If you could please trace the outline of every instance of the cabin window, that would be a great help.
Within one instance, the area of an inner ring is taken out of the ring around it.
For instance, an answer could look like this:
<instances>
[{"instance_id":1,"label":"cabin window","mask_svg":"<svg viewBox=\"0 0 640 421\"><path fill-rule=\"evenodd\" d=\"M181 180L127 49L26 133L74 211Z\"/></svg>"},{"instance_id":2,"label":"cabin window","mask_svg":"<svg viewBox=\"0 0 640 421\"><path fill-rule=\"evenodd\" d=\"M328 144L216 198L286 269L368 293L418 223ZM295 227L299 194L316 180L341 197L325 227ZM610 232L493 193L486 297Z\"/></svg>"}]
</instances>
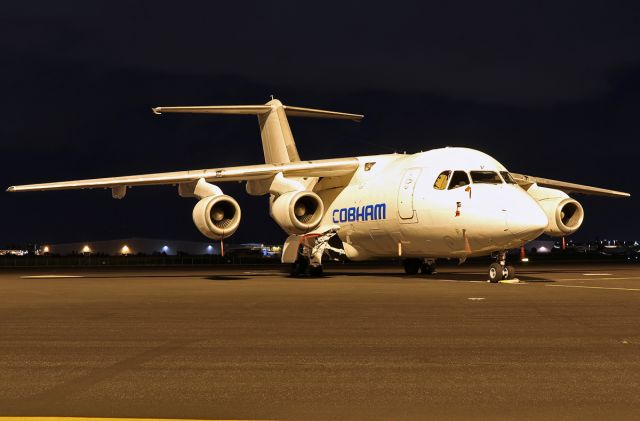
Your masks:
<instances>
[{"instance_id":1,"label":"cabin window","mask_svg":"<svg viewBox=\"0 0 640 421\"><path fill-rule=\"evenodd\" d=\"M469 178L466 172L462 171L454 171L448 188L449 190L464 186L470 184Z\"/></svg>"},{"instance_id":2,"label":"cabin window","mask_svg":"<svg viewBox=\"0 0 640 421\"><path fill-rule=\"evenodd\" d=\"M502 177L507 184L517 184L516 182L510 173L506 171L502 171L499 173L503 176Z\"/></svg>"},{"instance_id":3,"label":"cabin window","mask_svg":"<svg viewBox=\"0 0 640 421\"><path fill-rule=\"evenodd\" d=\"M502 184L502 180L496 172L490 171L472 171L470 172L472 180L476 184Z\"/></svg>"},{"instance_id":4,"label":"cabin window","mask_svg":"<svg viewBox=\"0 0 640 421\"><path fill-rule=\"evenodd\" d=\"M435 189L442 190L446 189L448 180L451 173L451 171L444 171L440 173L435 181L434 186Z\"/></svg>"}]
</instances>

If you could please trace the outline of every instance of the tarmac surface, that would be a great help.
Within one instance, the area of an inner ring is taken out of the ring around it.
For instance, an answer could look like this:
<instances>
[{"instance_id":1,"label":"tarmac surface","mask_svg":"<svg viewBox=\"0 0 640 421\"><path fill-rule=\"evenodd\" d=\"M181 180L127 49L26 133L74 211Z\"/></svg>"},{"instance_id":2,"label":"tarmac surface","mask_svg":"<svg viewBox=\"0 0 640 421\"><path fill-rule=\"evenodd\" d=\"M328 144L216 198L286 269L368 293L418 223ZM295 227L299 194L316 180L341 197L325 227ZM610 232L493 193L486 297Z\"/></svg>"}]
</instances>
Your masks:
<instances>
[{"instance_id":1,"label":"tarmac surface","mask_svg":"<svg viewBox=\"0 0 640 421\"><path fill-rule=\"evenodd\" d=\"M233 268L92 270L88 269L18 270L0 272L0 416L53 416L241 419L640 419L640 266L612 264L532 264L518 267L518 283L487 284L486 267L443 267L433 276L405 276L400 268L336 267L323 278L292 278L282 275L278 267Z\"/></svg>"}]
</instances>

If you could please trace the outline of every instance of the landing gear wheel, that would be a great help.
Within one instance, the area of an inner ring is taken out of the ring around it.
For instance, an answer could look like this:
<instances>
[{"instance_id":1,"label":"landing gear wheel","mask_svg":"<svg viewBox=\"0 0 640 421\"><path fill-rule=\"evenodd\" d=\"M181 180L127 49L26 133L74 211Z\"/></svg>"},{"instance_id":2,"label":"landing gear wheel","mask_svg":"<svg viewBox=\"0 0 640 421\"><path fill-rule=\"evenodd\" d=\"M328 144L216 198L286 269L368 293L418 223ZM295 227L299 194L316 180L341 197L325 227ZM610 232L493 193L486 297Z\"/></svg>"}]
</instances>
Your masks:
<instances>
[{"instance_id":1,"label":"landing gear wheel","mask_svg":"<svg viewBox=\"0 0 640 421\"><path fill-rule=\"evenodd\" d=\"M431 264L424 262L426 263L422 263L421 268L421 273L425 275L431 275L436 273L436 271L435 264Z\"/></svg>"},{"instance_id":2,"label":"landing gear wheel","mask_svg":"<svg viewBox=\"0 0 640 421\"><path fill-rule=\"evenodd\" d=\"M316 266L310 266L308 270L311 277L321 277L323 274L323 267L320 265Z\"/></svg>"},{"instance_id":3,"label":"landing gear wheel","mask_svg":"<svg viewBox=\"0 0 640 421\"><path fill-rule=\"evenodd\" d=\"M300 256L292 266L291 272L291 276L296 277L301 276L305 274L309 265L309 261L307 258Z\"/></svg>"},{"instance_id":4,"label":"landing gear wheel","mask_svg":"<svg viewBox=\"0 0 640 421\"><path fill-rule=\"evenodd\" d=\"M422 263L420 259L418 259L408 258L403 261L403 265L404 267L405 273L409 275L413 275L417 274L420 269Z\"/></svg>"},{"instance_id":5,"label":"landing gear wheel","mask_svg":"<svg viewBox=\"0 0 640 421\"><path fill-rule=\"evenodd\" d=\"M506 265L503 271L504 279L511 280L515 278L515 269L513 266L509 265Z\"/></svg>"},{"instance_id":6,"label":"landing gear wheel","mask_svg":"<svg viewBox=\"0 0 640 421\"><path fill-rule=\"evenodd\" d=\"M498 263L494 263L489 266L489 281L492 283L496 283L503 279L503 266Z\"/></svg>"}]
</instances>

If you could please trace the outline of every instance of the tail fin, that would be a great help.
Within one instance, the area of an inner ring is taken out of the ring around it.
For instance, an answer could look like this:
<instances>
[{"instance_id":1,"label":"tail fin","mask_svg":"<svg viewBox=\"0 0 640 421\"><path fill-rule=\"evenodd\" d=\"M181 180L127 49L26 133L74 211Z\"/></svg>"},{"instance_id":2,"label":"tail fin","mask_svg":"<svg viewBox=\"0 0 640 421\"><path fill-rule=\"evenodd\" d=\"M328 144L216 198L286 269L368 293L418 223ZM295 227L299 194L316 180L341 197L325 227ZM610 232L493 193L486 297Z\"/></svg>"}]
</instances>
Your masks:
<instances>
[{"instance_id":1,"label":"tail fin","mask_svg":"<svg viewBox=\"0 0 640 421\"><path fill-rule=\"evenodd\" d=\"M296 116L322 118L343 119L359 121L365 116L360 115L282 105L278 99L273 99L264 105L211 106L160 107L153 108L153 112L157 114L170 113L194 113L217 114L233 114L238 115L242 114L257 115L259 123L265 160L266 163L283 163L300 161L300 159L288 121L287 116Z\"/></svg>"}]
</instances>

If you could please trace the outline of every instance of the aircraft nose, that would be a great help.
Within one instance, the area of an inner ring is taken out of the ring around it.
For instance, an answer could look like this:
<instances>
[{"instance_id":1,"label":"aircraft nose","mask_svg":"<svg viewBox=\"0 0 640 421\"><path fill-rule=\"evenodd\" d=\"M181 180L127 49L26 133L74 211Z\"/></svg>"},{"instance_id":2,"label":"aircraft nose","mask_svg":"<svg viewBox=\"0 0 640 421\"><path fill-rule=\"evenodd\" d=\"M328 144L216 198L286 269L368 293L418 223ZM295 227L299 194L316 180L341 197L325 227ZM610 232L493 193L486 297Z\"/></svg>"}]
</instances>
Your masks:
<instances>
[{"instance_id":1,"label":"aircraft nose","mask_svg":"<svg viewBox=\"0 0 640 421\"><path fill-rule=\"evenodd\" d=\"M548 226L548 220L547 216L539 205L534 200L527 197L523 202L509 210L507 220L507 224L510 232L518 239L524 241L529 241L534 239L541 235Z\"/></svg>"}]
</instances>

